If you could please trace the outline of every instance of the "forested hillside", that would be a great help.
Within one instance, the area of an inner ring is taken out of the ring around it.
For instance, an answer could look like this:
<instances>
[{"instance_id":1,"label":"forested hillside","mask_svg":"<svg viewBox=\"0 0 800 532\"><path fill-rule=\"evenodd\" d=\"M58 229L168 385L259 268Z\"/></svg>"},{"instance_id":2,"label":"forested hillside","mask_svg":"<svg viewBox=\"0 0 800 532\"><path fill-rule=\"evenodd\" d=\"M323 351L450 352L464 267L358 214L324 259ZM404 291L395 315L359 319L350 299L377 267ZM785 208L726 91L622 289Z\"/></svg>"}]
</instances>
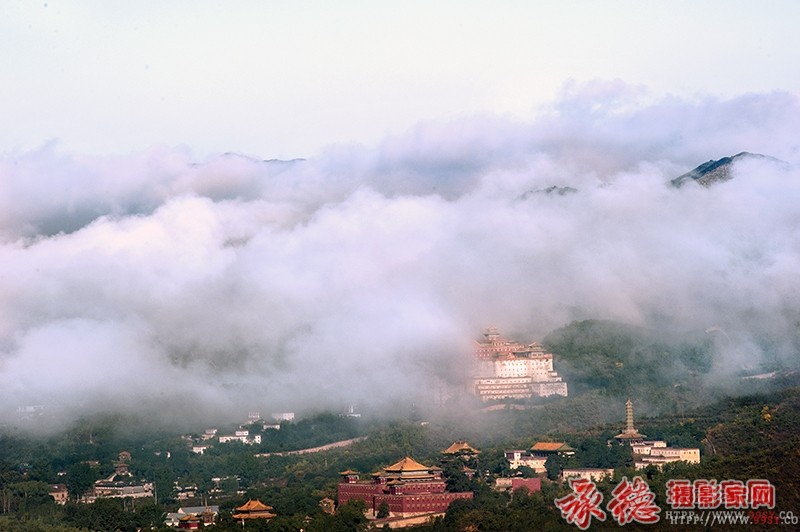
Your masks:
<instances>
[{"instance_id":1,"label":"forested hillside","mask_svg":"<svg viewBox=\"0 0 800 532\"><path fill-rule=\"evenodd\" d=\"M665 510L665 487L668 479L768 479L776 486L777 510L800 509L800 394L796 373L789 366L756 378L729 373L724 381L715 381L717 366L712 341L706 333L670 336L613 322L581 321L552 332L544 341L570 385L570 397L516 402L490 411L475 403L432 406L398 405L392 417L351 418L323 412L280 423L279 429L248 425L251 432L262 436L261 444L214 444L201 455L191 452L192 442L200 441L202 430L181 436L163 427L156 428L135 416L109 413L85 417L68 429L48 436L36 436L8 426L0 431L0 530L117 530L159 529L168 510L209 501L221 508L220 522L208 531L242 528L230 519L232 509L253 497L272 505L278 517L260 527L266 530L354 530L368 526L358 506L344 505L333 516L322 512L321 499L335 499L339 472L350 468L367 475L408 455L430 466L440 463L442 450L457 440L467 440L481 452L473 465L479 474L470 482L459 469L445 468L448 485L475 492L475 500L453 503L446 516L421 530L497 530L568 529L552 501L568 492L564 484L556 481L561 467L615 468L615 480L597 484L606 498L622 476L644 475L657 496L656 502ZM564 441L577 451L574 456L549 463L540 493L510 495L491 490L496 478L514 474L535 475L529 468L511 471L503 453L508 449L527 449L538 440ZM675 464L635 472L629 447L608 444L623 427L627 397L634 398L637 428L649 438L666 440L671 446L701 448L700 465ZM147 500L101 499L91 505L75 502L96 480L108 477L121 450L131 453L130 470L135 478L155 483L155 497ZM364 438L345 447L303 455L275 455L356 437ZM66 484L71 500L64 506L56 505L47 490L54 483ZM194 495L188 499L177 499L189 487Z\"/></svg>"},{"instance_id":2,"label":"forested hillside","mask_svg":"<svg viewBox=\"0 0 800 532\"><path fill-rule=\"evenodd\" d=\"M258 498L272 505L278 515L264 530L346 530L365 526L357 508L343 507L335 516L322 513L318 503L323 497L335 498L339 470L354 469L368 474L408 454L429 465L439 463L441 449L470 431L468 426L479 418L466 419L464 424L432 421L425 425L409 420L368 423L362 427L367 439L346 448L316 454L256 458L251 447L235 444L223 446L206 456L193 455L179 438L153 434L133 437L118 417L87 420L68 433L44 440L3 433L0 444L5 451L0 460L3 516L0 521L3 530L135 529L142 526L159 527L163 513L179 505L170 486L194 482L211 497L211 477L224 474L236 479L232 492L213 494L224 514L250 498ZM553 505L553 499L566 493L564 485L545 481L542 492L514 497L490 490L494 476L510 474L502 450L528 447L539 438L564 440L577 450L575 456L558 467L615 467L617 478L642 474L657 495L656 502L665 508L665 484L670 478L742 479L767 478L776 486L777 509L800 508L800 389L792 388L769 394L724 399L710 405L667 415L637 418L637 427L651 438L662 438L677 446L699 446L703 452L700 465L667 465L662 472L654 468L634 473L625 447L605 445L619 428L618 422L580 427L563 427L554 421L563 406L557 403L532 411L483 412L483 429L529 418L525 436L510 430L507 440L498 434L471 441L480 448L478 467L482 474L473 481L451 479L476 492L475 501L454 504L445 518L422 530L464 530L469 523L479 530L527 530L534 528L568 529ZM122 448L133 450L132 471L159 483L158 501L127 503L120 500L102 500L90 505L70 503L60 508L47 494L47 484L63 480L75 489L109 471L107 458ZM294 428L329 427L335 420L346 425L354 421L322 415ZM214 530L233 530L236 525L225 518ZM84 467L86 457L99 457L98 469ZM598 484L607 498L614 481ZM170 450L170 458L155 452ZM316 439L312 429L307 435L310 440Z\"/></svg>"},{"instance_id":3,"label":"forested hillside","mask_svg":"<svg viewBox=\"0 0 800 532\"><path fill-rule=\"evenodd\" d=\"M800 377L795 371L800 365L799 356L782 354L773 339L766 335L758 338L759 343L739 348L722 331L658 331L612 321L587 320L574 322L547 335L542 342L555 356L557 368L569 383L572 395L594 390L614 399L635 398L640 408L661 413L678 412L710 403L726 396L740 394L744 388L750 391L767 391L800 384ZM750 375L774 372L769 379L741 379ZM747 358L751 363L747 366L742 365L741 358ZM734 350L739 358L725 358ZM740 352L746 348L753 352L749 355Z\"/></svg>"}]
</instances>

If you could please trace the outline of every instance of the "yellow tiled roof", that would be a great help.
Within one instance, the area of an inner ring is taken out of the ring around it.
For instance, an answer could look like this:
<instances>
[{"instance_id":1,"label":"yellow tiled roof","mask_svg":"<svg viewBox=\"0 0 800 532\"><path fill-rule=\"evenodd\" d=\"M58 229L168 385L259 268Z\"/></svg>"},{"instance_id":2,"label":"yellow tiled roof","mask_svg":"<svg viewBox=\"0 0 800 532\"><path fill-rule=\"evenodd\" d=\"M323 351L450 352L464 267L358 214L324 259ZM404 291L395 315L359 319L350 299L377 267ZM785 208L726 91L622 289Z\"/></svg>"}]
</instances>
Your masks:
<instances>
[{"instance_id":1,"label":"yellow tiled roof","mask_svg":"<svg viewBox=\"0 0 800 532\"><path fill-rule=\"evenodd\" d=\"M428 467L416 461L410 457L406 457L398 462L390 466L385 468L385 471L390 472L402 472L423 471L427 472L429 469Z\"/></svg>"},{"instance_id":2,"label":"yellow tiled roof","mask_svg":"<svg viewBox=\"0 0 800 532\"><path fill-rule=\"evenodd\" d=\"M248 502L241 506L236 508L237 511L242 512L261 512L268 511L273 509L272 507L264 504L259 500L254 500L250 499Z\"/></svg>"},{"instance_id":3,"label":"yellow tiled roof","mask_svg":"<svg viewBox=\"0 0 800 532\"><path fill-rule=\"evenodd\" d=\"M455 454L462 451L472 453L478 453L478 451L470 446L466 441L457 441L452 444L446 449L441 453L448 454Z\"/></svg>"},{"instance_id":4,"label":"yellow tiled roof","mask_svg":"<svg viewBox=\"0 0 800 532\"><path fill-rule=\"evenodd\" d=\"M271 519L277 515L268 511L261 511L259 512L249 512L233 514L232 517L237 520L242 519Z\"/></svg>"},{"instance_id":5,"label":"yellow tiled roof","mask_svg":"<svg viewBox=\"0 0 800 532\"><path fill-rule=\"evenodd\" d=\"M563 442L538 442L530 449L533 451L547 451L551 452L558 451L569 451L573 449Z\"/></svg>"},{"instance_id":6,"label":"yellow tiled roof","mask_svg":"<svg viewBox=\"0 0 800 532\"><path fill-rule=\"evenodd\" d=\"M620 439L642 439L647 436L640 434L637 430L632 432L625 431L615 436L615 438Z\"/></svg>"}]
</instances>

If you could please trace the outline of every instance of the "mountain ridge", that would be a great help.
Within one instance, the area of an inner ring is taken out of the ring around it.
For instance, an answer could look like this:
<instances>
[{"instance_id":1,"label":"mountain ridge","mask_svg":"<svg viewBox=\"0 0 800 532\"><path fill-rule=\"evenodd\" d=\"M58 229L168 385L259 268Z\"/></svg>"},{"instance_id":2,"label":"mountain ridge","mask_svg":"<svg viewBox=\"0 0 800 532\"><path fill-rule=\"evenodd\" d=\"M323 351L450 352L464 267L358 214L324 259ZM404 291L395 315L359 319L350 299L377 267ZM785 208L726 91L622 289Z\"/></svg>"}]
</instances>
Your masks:
<instances>
[{"instance_id":1,"label":"mountain ridge","mask_svg":"<svg viewBox=\"0 0 800 532\"><path fill-rule=\"evenodd\" d=\"M679 188L690 182L693 182L705 187L709 187L715 184L721 183L732 179L731 172L734 164L742 160L763 160L784 165L789 164L771 156L744 151L732 156L724 157L717 160L710 160L698 166L692 170L678 177L671 180L672 185Z\"/></svg>"}]
</instances>

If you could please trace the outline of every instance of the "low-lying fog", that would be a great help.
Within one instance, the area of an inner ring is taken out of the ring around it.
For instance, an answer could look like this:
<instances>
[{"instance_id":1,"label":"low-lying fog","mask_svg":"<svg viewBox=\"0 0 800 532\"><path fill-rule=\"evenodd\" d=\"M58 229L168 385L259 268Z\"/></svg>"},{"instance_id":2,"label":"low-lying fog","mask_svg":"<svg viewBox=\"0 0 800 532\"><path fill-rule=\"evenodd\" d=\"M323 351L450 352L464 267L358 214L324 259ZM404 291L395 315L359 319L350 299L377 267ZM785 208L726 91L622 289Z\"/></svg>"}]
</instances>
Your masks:
<instances>
[{"instance_id":1,"label":"low-lying fog","mask_svg":"<svg viewBox=\"0 0 800 532\"><path fill-rule=\"evenodd\" d=\"M425 124L373 147L336 146L299 162L263 161L229 153L197 162L187 150L161 147L128 156L89 157L62 151L56 142L35 151L1 154L0 165L0 399L10 419L18 405L44 405L69 417L108 408L200 417L370 403L384 405L428 391L442 382L458 385L471 354L470 343L490 324L516 340L533 341L574 319L601 318L672 330L722 328L739 347L729 353L732 365L754 364L762 354L750 337L766 329L778 339L796 337L800 312L800 171L797 166L748 159L735 166L732 180L710 187L672 187L670 180L704 162L746 151L766 154L791 163L799 161L800 98L784 93L749 95L729 100L671 98L643 104L629 87L611 83L573 87L530 124L479 116L448 124ZM793 343L774 346L787 359L798 359ZM551 186L575 188L575 193L546 192Z\"/></svg>"}]
</instances>

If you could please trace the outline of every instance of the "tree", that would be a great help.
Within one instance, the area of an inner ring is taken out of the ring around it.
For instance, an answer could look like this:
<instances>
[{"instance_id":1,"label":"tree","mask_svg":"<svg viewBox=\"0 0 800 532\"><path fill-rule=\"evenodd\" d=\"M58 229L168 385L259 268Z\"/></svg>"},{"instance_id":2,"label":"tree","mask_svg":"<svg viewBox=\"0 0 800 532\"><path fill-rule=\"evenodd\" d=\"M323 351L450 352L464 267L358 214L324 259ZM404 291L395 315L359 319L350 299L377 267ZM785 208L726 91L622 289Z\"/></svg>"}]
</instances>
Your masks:
<instances>
[{"instance_id":1,"label":"tree","mask_svg":"<svg viewBox=\"0 0 800 532\"><path fill-rule=\"evenodd\" d=\"M166 516L163 507L152 501L146 500L136 504L135 519L137 526L156 528L163 525Z\"/></svg>"},{"instance_id":2,"label":"tree","mask_svg":"<svg viewBox=\"0 0 800 532\"><path fill-rule=\"evenodd\" d=\"M77 500L87 492L98 478L98 472L88 464L84 462L72 464L68 469L65 483L72 500Z\"/></svg>"},{"instance_id":3,"label":"tree","mask_svg":"<svg viewBox=\"0 0 800 532\"><path fill-rule=\"evenodd\" d=\"M0 517L0 529L4 532L81 532L80 529L67 526L54 524L46 521L20 521L11 517Z\"/></svg>"},{"instance_id":4,"label":"tree","mask_svg":"<svg viewBox=\"0 0 800 532\"><path fill-rule=\"evenodd\" d=\"M334 517L334 527L330 530L348 530L346 531L360 530L366 528L367 519L364 513L366 506L363 501L354 499L339 507Z\"/></svg>"},{"instance_id":5,"label":"tree","mask_svg":"<svg viewBox=\"0 0 800 532\"><path fill-rule=\"evenodd\" d=\"M37 481L24 481L12 484L6 488L5 493L9 500L6 506L8 510L16 512L20 515L28 517L35 515L46 515L56 505L53 499L49 494L49 488L46 483Z\"/></svg>"},{"instance_id":6,"label":"tree","mask_svg":"<svg viewBox=\"0 0 800 532\"><path fill-rule=\"evenodd\" d=\"M464 463L460 460L456 459L444 463L443 474L448 490L454 492L461 492L468 491L470 487L470 482L463 470Z\"/></svg>"},{"instance_id":7,"label":"tree","mask_svg":"<svg viewBox=\"0 0 800 532\"><path fill-rule=\"evenodd\" d=\"M83 528L87 528L91 530L128 530L137 528L133 523L133 514L124 511L121 499L101 498L90 504L70 504L65 507L65 518L71 524Z\"/></svg>"},{"instance_id":8,"label":"tree","mask_svg":"<svg viewBox=\"0 0 800 532\"><path fill-rule=\"evenodd\" d=\"M384 501L379 505L377 513L377 518L380 518L379 519L388 517L390 513L389 505Z\"/></svg>"},{"instance_id":9,"label":"tree","mask_svg":"<svg viewBox=\"0 0 800 532\"><path fill-rule=\"evenodd\" d=\"M549 456L545 462L545 467L548 479L553 480L557 480L559 477L563 468L562 460L560 456L554 454Z\"/></svg>"},{"instance_id":10,"label":"tree","mask_svg":"<svg viewBox=\"0 0 800 532\"><path fill-rule=\"evenodd\" d=\"M517 468L518 473L524 478L533 478L537 476L537 474L535 470L529 466L523 465Z\"/></svg>"}]
</instances>

